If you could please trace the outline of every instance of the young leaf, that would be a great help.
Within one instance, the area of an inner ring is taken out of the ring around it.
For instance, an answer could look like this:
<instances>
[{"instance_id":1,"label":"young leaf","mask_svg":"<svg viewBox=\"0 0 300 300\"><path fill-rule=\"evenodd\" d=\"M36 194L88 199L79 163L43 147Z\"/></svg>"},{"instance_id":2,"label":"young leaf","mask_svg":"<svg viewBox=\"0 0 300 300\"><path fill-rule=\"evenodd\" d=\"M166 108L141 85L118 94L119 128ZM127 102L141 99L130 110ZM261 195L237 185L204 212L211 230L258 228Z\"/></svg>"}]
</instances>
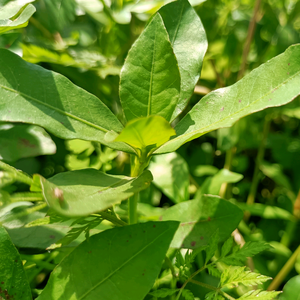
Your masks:
<instances>
[{"instance_id":1,"label":"young leaf","mask_svg":"<svg viewBox=\"0 0 300 300\"><path fill-rule=\"evenodd\" d=\"M215 291L214 291L207 293L205 297L205 300L221 300L226 299L221 295L217 293L219 292Z\"/></svg>"},{"instance_id":2,"label":"young leaf","mask_svg":"<svg viewBox=\"0 0 300 300\"><path fill-rule=\"evenodd\" d=\"M0 8L0 34L10 30L25 27L28 25L28 21L32 15L33 15L36 10L34 6L31 4L27 5L24 5L24 0L22 4L22 2L13 1ZM30 2L34 2L32 1L27 1L27 3Z\"/></svg>"},{"instance_id":3,"label":"young leaf","mask_svg":"<svg viewBox=\"0 0 300 300\"><path fill-rule=\"evenodd\" d=\"M161 220L177 220L181 222L178 230L175 235L171 245L172 247L177 248L181 247L194 249L207 244L212 234L219 228L220 241L223 241L229 237L232 232L237 226L243 217L243 212L236 206L216 196L204 195L200 199L183 202L175 205L167 209L165 213L161 216Z\"/></svg>"},{"instance_id":4,"label":"young leaf","mask_svg":"<svg viewBox=\"0 0 300 300\"><path fill-rule=\"evenodd\" d=\"M218 260L228 265L233 265L237 264L238 265L242 262L246 260L247 257L252 257L257 254L263 251L271 248L272 247L268 244L264 242L255 242L249 241L251 242L246 242L244 246L231 254L227 257L221 258Z\"/></svg>"},{"instance_id":5,"label":"young leaf","mask_svg":"<svg viewBox=\"0 0 300 300\"><path fill-rule=\"evenodd\" d=\"M190 290L184 289L182 292L182 297L186 300L194 300L195 298L193 294Z\"/></svg>"},{"instance_id":6,"label":"young leaf","mask_svg":"<svg viewBox=\"0 0 300 300\"><path fill-rule=\"evenodd\" d=\"M44 129L33 125L19 124L5 123L0 125L0 142L1 146L0 151L0 159L11 162L16 161L21 158L27 157L31 157L41 155L47 155L56 153L56 146L50 137Z\"/></svg>"},{"instance_id":7,"label":"young leaf","mask_svg":"<svg viewBox=\"0 0 300 300\"><path fill-rule=\"evenodd\" d=\"M300 300L300 275L297 275L289 280L285 285L283 289L283 293L280 295L279 300L292 300L290 299L296 300Z\"/></svg>"},{"instance_id":8,"label":"young leaf","mask_svg":"<svg viewBox=\"0 0 300 300\"><path fill-rule=\"evenodd\" d=\"M141 117L153 115L160 115L169 122L179 99L180 87L180 75L176 59L166 30L160 15L156 14L149 24L134 44L129 52L121 72L120 87L120 98L127 121Z\"/></svg>"},{"instance_id":9,"label":"young leaf","mask_svg":"<svg viewBox=\"0 0 300 300\"><path fill-rule=\"evenodd\" d=\"M238 119L250 114L264 109L270 107L283 105L291 101L300 94L300 86L298 83L300 76L300 63L298 58L300 54L300 43L288 48L284 53L270 60L256 69L232 86L216 90L203 97L193 108L175 127L177 136L156 150L155 153L162 153L173 152L185 143L213 130L224 127L229 127L235 123Z\"/></svg>"},{"instance_id":10,"label":"young leaf","mask_svg":"<svg viewBox=\"0 0 300 300\"><path fill-rule=\"evenodd\" d=\"M206 257L205 264L207 264L209 260L213 257L218 247L219 237L219 229L217 229L212 235L209 241L209 242L208 246L206 250Z\"/></svg>"},{"instance_id":11,"label":"young leaf","mask_svg":"<svg viewBox=\"0 0 300 300\"><path fill-rule=\"evenodd\" d=\"M157 148L169 140L171 136L175 136L176 132L164 118L160 116L150 116L148 117L140 118L129 121L126 125L122 132L115 139L116 142L123 142L127 144L136 149L140 149L140 151L143 151Z\"/></svg>"},{"instance_id":12,"label":"young leaf","mask_svg":"<svg viewBox=\"0 0 300 300\"><path fill-rule=\"evenodd\" d=\"M22 261L18 252L11 241L11 240L5 229L1 225L0 227L0 286L0 299L14 299L31 300L32 298L29 284L27 280L25 272L23 268Z\"/></svg>"},{"instance_id":13,"label":"young leaf","mask_svg":"<svg viewBox=\"0 0 300 300\"><path fill-rule=\"evenodd\" d=\"M172 289L162 288L157 290L150 292L152 293L148 293L151 295L158 298L165 298L169 296L171 296L176 293L179 289Z\"/></svg>"},{"instance_id":14,"label":"young leaf","mask_svg":"<svg viewBox=\"0 0 300 300\"><path fill-rule=\"evenodd\" d=\"M74 139L76 138L93 141L97 141L106 145L108 144L104 138L105 134L109 131L121 132L123 128L121 124L111 111L96 97L71 83L68 79L61 75L38 66L24 61L17 55L5 49L0 49L0 121L32 123L43 127L50 132L59 137L65 139ZM123 151L133 152L132 148L123 143L113 143L109 145ZM18 73L14 70L23 70Z\"/></svg>"},{"instance_id":15,"label":"young leaf","mask_svg":"<svg viewBox=\"0 0 300 300\"><path fill-rule=\"evenodd\" d=\"M115 300L124 299L124 295L131 300L139 300L144 298L151 288L160 270L162 262L164 258L172 238L178 226L178 222L149 222L138 224L107 230L99 234L94 235L81 244L62 261L52 273L46 287L37 299L40 300L56 300L63 299Z\"/></svg>"},{"instance_id":16,"label":"young leaf","mask_svg":"<svg viewBox=\"0 0 300 300\"><path fill-rule=\"evenodd\" d=\"M270 291L254 290L248 292L236 300L273 300L277 298L277 296L282 292Z\"/></svg>"},{"instance_id":17,"label":"young leaf","mask_svg":"<svg viewBox=\"0 0 300 300\"><path fill-rule=\"evenodd\" d=\"M152 176L150 171L145 171L137 178L122 176L109 175L94 169L85 169L81 170L66 172L58 174L47 180L40 175L36 175L40 180L44 197L50 207L60 214L65 216L74 217L85 216L97 212L102 211L130 197L135 193L147 188L152 180Z\"/></svg>"},{"instance_id":18,"label":"young leaf","mask_svg":"<svg viewBox=\"0 0 300 300\"><path fill-rule=\"evenodd\" d=\"M183 111L194 91L195 86L200 76L201 69L204 56L207 49L207 42L205 30L198 15L187 0L178 0L170 3L162 7L158 12L162 18L169 36L175 55L177 59L181 77L181 87L179 100L175 110L171 119L172 120Z\"/></svg>"},{"instance_id":19,"label":"young leaf","mask_svg":"<svg viewBox=\"0 0 300 300\"><path fill-rule=\"evenodd\" d=\"M233 241L233 237L231 237L227 240L226 240L222 247L221 253L221 257L225 257L230 251L233 245L234 239Z\"/></svg>"},{"instance_id":20,"label":"young leaf","mask_svg":"<svg viewBox=\"0 0 300 300\"><path fill-rule=\"evenodd\" d=\"M249 271L245 271L245 267L240 267L230 266L224 270L221 276L220 285L223 288L232 288L236 287L240 284L242 284L246 286L251 286L261 284L273 278L269 277Z\"/></svg>"},{"instance_id":21,"label":"young leaf","mask_svg":"<svg viewBox=\"0 0 300 300\"><path fill-rule=\"evenodd\" d=\"M217 266L213 264L214 265L209 265L208 264L207 269L209 273L209 274L215 277L219 278L221 277L221 273L217 267Z\"/></svg>"}]
</instances>

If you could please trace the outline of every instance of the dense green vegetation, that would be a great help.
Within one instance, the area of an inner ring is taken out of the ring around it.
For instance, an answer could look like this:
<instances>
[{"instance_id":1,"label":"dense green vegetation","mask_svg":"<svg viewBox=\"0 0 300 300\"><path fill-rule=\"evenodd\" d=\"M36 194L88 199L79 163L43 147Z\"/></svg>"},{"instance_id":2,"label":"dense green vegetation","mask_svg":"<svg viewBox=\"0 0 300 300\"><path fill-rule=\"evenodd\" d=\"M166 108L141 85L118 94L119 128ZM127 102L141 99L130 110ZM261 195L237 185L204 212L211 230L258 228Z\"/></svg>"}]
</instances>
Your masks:
<instances>
[{"instance_id":1,"label":"dense green vegetation","mask_svg":"<svg viewBox=\"0 0 300 300\"><path fill-rule=\"evenodd\" d=\"M0 299L76 300L81 299L138 300L163 299L176 300L267 299L293 300L300 296L300 241L298 236L300 212L300 110L300 5L298 1L195 0L162 1L38 0L0 1Z\"/></svg>"}]
</instances>

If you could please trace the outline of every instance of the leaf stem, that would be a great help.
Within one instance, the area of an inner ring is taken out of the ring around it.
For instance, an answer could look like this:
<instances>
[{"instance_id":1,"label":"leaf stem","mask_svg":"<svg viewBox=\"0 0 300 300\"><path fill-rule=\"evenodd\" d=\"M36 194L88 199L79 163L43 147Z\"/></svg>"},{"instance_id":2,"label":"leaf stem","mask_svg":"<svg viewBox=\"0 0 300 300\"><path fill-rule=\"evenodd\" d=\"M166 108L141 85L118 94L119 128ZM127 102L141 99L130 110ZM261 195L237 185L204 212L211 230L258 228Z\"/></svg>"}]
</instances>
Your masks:
<instances>
[{"instance_id":1,"label":"leaf stem","mask_svg":"<svg viewBox=\"0 0 300 300\"><path fill-rule=\"evenodd\" d=\"M192 279L191 278L190 282L206 288L209 289L216 291L219 291L219 289L215 287L208 284L203 283Z\"/></svg>"},{"instance_id":2,"label":"leaf stem","mask_svg":"<svg viewBox=\"0 0 300 300\"><path fill-rule=\"evenodd\" d=\"M297 259L300 254L300 244L297 249L295 251L290 258L282 268L274 279L269 286L267 290L269 291L276 290L277 290L280 285L282 282L290 272L292 269Z\"/></svg>"},{"instance_id":3,"label":"leaf stem","mask_svg":"<svg viewBox=\"0 0 300 300\"><path fill-rule=\"evenodd\" d=\"M98 213L101 217L109 221L115 225L120 227L128 225L128 224L115 216L107 212L103 211Z\"/></svg>"},{"instance_id":4,"label":"leaf stem","mask_svg":"<svg viewBox=\"0 0 300 300\"><path fill-rule=\"evenodd\" d=\"M22 182L28 185L31 185L33 182L32 178L30 176L23 172L19 170L18 170L11 166L1 161L0 162L0 169L1 169L8 172L12 173L14 175L14 179L18 181Z\"/></svg>"}]
</instances>

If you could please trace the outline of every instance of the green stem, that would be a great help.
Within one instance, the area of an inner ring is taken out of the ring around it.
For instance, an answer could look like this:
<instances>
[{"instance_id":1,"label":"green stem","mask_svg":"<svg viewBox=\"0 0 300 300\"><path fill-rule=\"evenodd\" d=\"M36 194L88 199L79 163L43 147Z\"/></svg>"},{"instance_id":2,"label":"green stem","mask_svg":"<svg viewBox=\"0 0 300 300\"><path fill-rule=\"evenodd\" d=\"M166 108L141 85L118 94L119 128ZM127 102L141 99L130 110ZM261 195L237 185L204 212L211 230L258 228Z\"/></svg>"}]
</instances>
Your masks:
<instances>
[{"instance_id":1,"label":"green stem","mask_svg":"<svg viewBox=\"0 0 300 300\"><path fill-rule=\"evenodd\" d=\"M103 218L109 221L115 225L120 227L128 225L128 224L115 216L111 214L104 211L103 212L99 212L99 215Z\"/></svg>"},{"instance_id":2,"label":"green stem","mask_svg":"<svg viewBox=\"0 0 300 300\"><path fill-rule=\"evenodd\" d=\"M0 162L0 169L4 170L5 171L9 172L13 174L15 178L14 179L18 181L22 182L28 185L30 185L33 183L33 179L30 176L23 172L19 170L18 170L11 166L1 161Z\"/></svg>"},{"instance_id":3,"label":"green stem","mask_svg":"<svg viewBox=\"0 0 300 300\"><path fill-rule=\"evenodd\" d=\"M297 259L300 254L300 244L298 247L280 271L271 283L267 290L269 291L273 290L277 290L277 289L286 277L290 272L294 266L295 263Z\"/></svg>"},{"instance_id":4,"label":"green stem","mask_svg":"<svg viewBox=\"0 0 300 300\"><path fill-rule=\"evenodd\" d=\"M262 162L264 157L265 151L266 142L270 127L271 119L269 115L268 114L265 118L263 133L262 139L259 147L257 157L256 159L254 172L251 185L249 194L247 200L247 205L251 205L255 202L255 198L257 193L258 184L259 184L261 178L260 173L260 166ZM250 212L245 212L245 220L248 220L250 216Z\"/></svg>"},{"instance_id":5,"label":"green stem","mask_svg":"<svg viewBox=\"0 0 300 300\"><path fill-rule=\"evenodd\" d=\"M38 266L44 269L52 271L56 266L56 265L43 260L39 259L40 258L35 256L37 255L29 255L21 254L22 261L23 260L24 260L32 262L36 264L36 266Z\"/></svg>"},{"instance_id":6,"label":"green stem","mask_svg":"<svg viewBox=\"0 0 300 300\"><path fill-rule=\"evenodd\" d=\"M135 193L131 198L130 196L128 203L129 221L128 223L131 224L136 224L138 220L137 207L138 203L139 193Z\"/></svg>"},{"instance_id":7,"label":"green stem","mask_svg":"<svg viewBox=\"0 0 300 300\"><path fill-rule=\"evenodd\" d=\"M206 288L211 290L218 291L219 291L219 289L215 287L201 282L191 279L190 282Z\"/></svg>"}]
</instances>

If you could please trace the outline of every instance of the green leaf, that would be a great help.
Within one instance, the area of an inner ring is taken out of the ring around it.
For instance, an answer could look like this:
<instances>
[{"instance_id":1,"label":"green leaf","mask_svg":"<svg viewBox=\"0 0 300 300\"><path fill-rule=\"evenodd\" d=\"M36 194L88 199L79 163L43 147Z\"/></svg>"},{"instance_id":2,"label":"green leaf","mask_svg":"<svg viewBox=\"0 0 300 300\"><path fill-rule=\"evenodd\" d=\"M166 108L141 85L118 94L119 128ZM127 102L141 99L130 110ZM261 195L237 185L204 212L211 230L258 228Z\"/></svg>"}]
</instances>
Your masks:
<instances>
[{"instance_id":1,"label":"green leaf","mask_svg":"<svg viewBox=\"0 0 300 300\"><path fill-rule=\"evenodd\" d=\"M222 247L221 253L221 257L225 257L230 251L232 249L233 243L234 242L233 237L231 237L227 240L226 240Z\"/></svg>"},{"instance_id":2,"label":"green leaf","mask_svg":"<svg viewBox=\"0 0 300 300\"><path fill-rule=\"evenodd\" d=\"M282 292L270 291L254 290L248 292L236 300L272 300L277 298L277 296ZM291 300L293 299L288 299Z\"/></svg>"},{"instance_id":3,"label":"green leaf","mask_svg":"<svg viewBox=\"0 0 300 300\"><path fill-rule=\"evenodd\" d=\"M283 293L280 295L279 300L292 300L290 299L296 300L300 300L300 275L297 275L289 280L285 285L283 289Z\"/></svg>"},{"instance_id":4,"label":"green leaf","mask_svg":"<svg viewBox=\"0 0 300 300\"><path fill-rule=\"evenodd\" d=\"M186 300L194 300L195 298L193 294L190 290L184 289L182 292L182 297Z\"/></svg>"},{"instance_id":5,"label":"green leaf","mask_svg":"<svg viewBox=\"0 0 300 300\"><path fill-rule=\"evenodd\" d=\"M4 124L0 124L0 159L7 161L15 161L21 158L28 157L43 155L48 155L56 153L56 146L55 144L45 130L37 126L32 125L18 124L11 124L8 123Z\"/></svg>"},{"instance_id":6,"label":"green leaf","mask_svg":"<svg viewBox=\"0 0 300 300\"><path fill-rule=\"evenodd\" d=\"M28 21L32 15L33 15L36 10L34 6L32 4L26 5L20 1L11 1L13 2L9 2L6 6L0 7L0 34L4 33L4 32L19 28L25 27L28 25ZM29 2L33 2L31 1L26 1Z\"/></svg>"},{"instance_id":7,"label":"green leaf","mask_svg":"<svg viewBox=\"0 0 300 300\"><path fill-rule=\"evenodd\" d=\"M70 299L78 300L83 299L96 300L100 299L105 300L116 300L123 299L138 300L143 299L152 287L161 267L164 258L172 238L178 226L178 222L150 222L111 229L95 235L91 237L80 245L61 262L52 273L46 287L37 299L40 300L49 300Z\"/></svg>"},{"instance_id":8,"label":"green leaf","mask_svg":"<svg viewBox=\"0 0 300 300\"><path fill-rule=\"evenodd\" d=\"M194 91L195 86L199 79L203 60L207 47L207 42L205 30L198 15L187 0L180 0L168 4L162 7L158 12L161 16L166 27L175 55L177 59L181 77L181 89L178 103L171 119L172 120L183 111Z\"/></svg>"},{"instance_id":9,"label":"green leaf","mask_svg":"<svg viewBox=\"0 0 300 300\"><path fill-rule=\"evenodd\" d=\"M46 70L39 66L23 61L20 57L5 49L0 49L0 120L11 122L21 122L30 123L42 126L50 132L59 137L65 139L73 139L77 138L86 140L97 141L106 145L107 143L104 137L108 131L122 132L123 127L116 117L112 113L98 98L76 86L63 76L54 72ZM109 144L112 148L117 147L118 150L133 152L132 148L123 143Z\"/></svg>"},{"instance_id":10,"label":"green leaf","mask_svg":"<svg viewBox=\"0 0 300 300\"><path fill-rule=\"evenodd\" d=\"M173 201L177 203L185 201L189 199L189 194L188 190L189 184L189 172L188 165L184 159L180 155L176 153L170 153L164 155L154 156L150 163L149 168L154 178L153 183L167 196Z\"/></svg>"},{"instance_id":11,"label":"green leaf","mask_svg":"<svg viewBox=\"0 0 300 300\"><path fill-rule=\"evenodd\" d=\"M171 296L176 293L176 292L180 290L178 289L172 289L163 288L150 292L152 293L148 293L151 295L158 298L165 298L169 296Z\"/></svg>"},{"instance_id":12,"label":"green leaf","mask_svg":"<svg viewBox=\"0 0 300 300\"><path fill-rule=\"evenodd\" d=\"M164 118L160 116L150 116L148 117L140 118L129 121L119 136L116 137L114 141L119 142L123 142L137 149L139 149L143 152L145 150L155 149L163 144L169 140L171 136L176 135L176 132Z\"/></svg>"},{"instance_id":13,"label":"green leaf","mask_svg":"<svg viewBox=\"0 0 300 300\"><path fill-rule=\"evenodd\" d=\"M206 256L205 263L206 265L209 261L214 255L218 248L219 236L219 229L217 229L211 236L209 240L209 242L208 246L205 251L206 251Z\"/></svg>"},{"instance_id":14,"label":"green leaf","mask_svg":"<svg viewBox=\"0 0 300 300\"><path fill-rule=\"evenodd\" d=\"M26 275L23 268L22 261L18 252L11 241L8 234L4 228L0 226L0 270L1 268L0 277L0 299L14 299L31 300L32 298L29 284L27 281Z\"/></svg>"},{"instance_id":15,"label":"green leaf","mask_svg":"<svg viewBox=\"0 0 300 300\"><path fill-rule=\"evenodd\" d=\"M234 124L237 120L245 116L264 109L270 107L283 105L291 101L300 94L300 86L298 83L300 76L300 63L298 59L300 52L300 45L295 45L290 47L282 54L270 60L256 69L232 86L216 90L203 97L199 103L195 105L191 111L175 126L177 136L155 151L155 153L164 153L174 151L185 143L213 130L224 127L229 127Z\"/></svg>"},{"instance_id":16,"label":"green leaf","mask_svg":"<svg viewBox=\"0 0 300 300\"><path fill-rule=\"evenodd\" d=\"M269 277L256 273L249 271L245 271L245 266L241 267L229 266L229 267L225 269L222 273L220 282L220 286L223 288L228 288L230 289L236 287L240 284L242 284L246 286L251 286L261 284L273 278Z\"/></svg>"},{"instance_id":17,"label":"green leaf","mask_svg":"<svg viewBox=\"0 0 300 300\"><path fill-rule=\"evenodd\" d=\"M124 65L121 71L120 88L120 98L127 121L141 117L153 115L160 115L169 122L179 99L180 87L180 75L176 59L166 30L160 15L158 13L152 20L134 44L129 52Z\"/></svg>"},{"instance_id":18,"label":"green leaf","mask_svg":"<svg viewBox=\"0 0 300 300\"><path fill-rule=\"evenodd\" d=\"M39 177L42 188L43 194L49 206L62 215L71 217L82 216L105 210L115 204L130 197L135 193L147 188L152 180L152 176L149 171L145 171L137 178L122 176L109 175L93 169L82 169L84 170L71 171L58 174L47 180L38 174L34 177Z\"/></svg>"},{"instance_id":19,"label":"green leaf","mask_svg":"<svg viewBox=\"0 0 300 300\"><path fill-rule=\"evenodd\" d=\"M252 257L257 254L263 251L271 248L272 247L268 244L264 242L255 242L249 241L251 242L246 242L243 247L234 252L228 256L224 258L221 258L218 260L228 265L231 265L240 264L240 262L244 262L248 257Z\"/></svg>"},{"instance_id":20,"label":"green leaf","mask_svg":"<svg viewBox=\"0 0 300 300\"><path fill-rule=\"evenodd\" d=\"M176 220L181 222L178 231L177 231L171 244L171 247L178 248L182 247L194 249L204 245L207 245L212 234L219 228L220 241L223 241L229 237L232 232L236 228L243 217L243 212L236 206L227 201L215 196L205 195L200 199L183 202L175 205L166 210L166 212L161 216L161 220Z\"/></svg>"}]
</instances>

